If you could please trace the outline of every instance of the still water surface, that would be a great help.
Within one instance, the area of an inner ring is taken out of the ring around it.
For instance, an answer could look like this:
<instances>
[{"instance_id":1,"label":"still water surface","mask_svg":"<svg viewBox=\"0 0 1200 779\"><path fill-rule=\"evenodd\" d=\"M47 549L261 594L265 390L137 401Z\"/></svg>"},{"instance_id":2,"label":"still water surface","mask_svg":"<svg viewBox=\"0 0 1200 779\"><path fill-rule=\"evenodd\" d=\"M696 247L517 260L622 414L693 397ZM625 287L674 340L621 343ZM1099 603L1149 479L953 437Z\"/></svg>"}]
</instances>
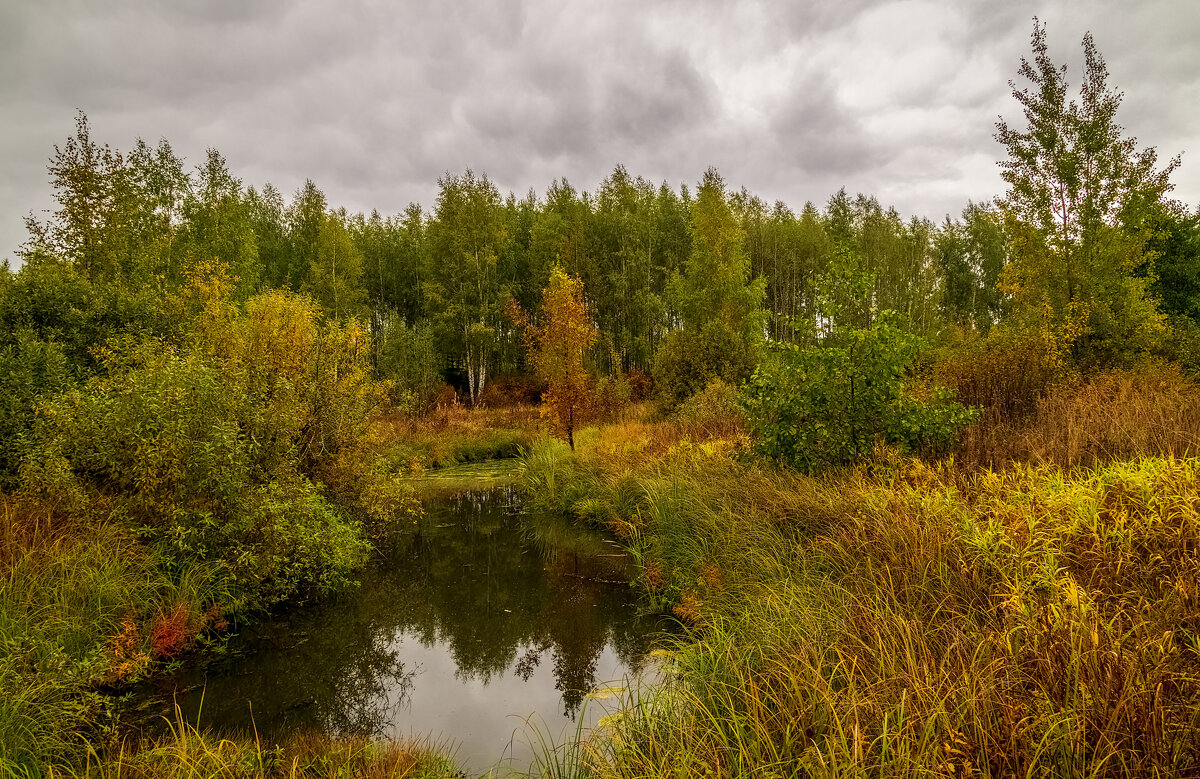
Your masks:
<instances>
[{"instance_id":1,"label":"still water surface","mask_svg":"<svg viewBox=\"0 0 1200 779\"><path fill-rule=\"evenodd\" d=\"M454 746L455 759L470 775L484 772L501 762L523 770L530 760L528 719L555 739L573 733L577 724L592 725L603 712L603 704L586 696L589 690L644 673L654 636L665 627L659 620L639 614L634 594L626 583L626 561L610 544L528 515L510 487L443 497L426 503L426 514L413 533L398 539L361 578L362 586L330 603L299 610L257 625L231 641L231 655L203 669L178 673L158 691L169 700L173 693L187 720L218 731L256 728L261 736L315 728L331 733L382 736L425 736Z\"/></svg>"}]
</instances>

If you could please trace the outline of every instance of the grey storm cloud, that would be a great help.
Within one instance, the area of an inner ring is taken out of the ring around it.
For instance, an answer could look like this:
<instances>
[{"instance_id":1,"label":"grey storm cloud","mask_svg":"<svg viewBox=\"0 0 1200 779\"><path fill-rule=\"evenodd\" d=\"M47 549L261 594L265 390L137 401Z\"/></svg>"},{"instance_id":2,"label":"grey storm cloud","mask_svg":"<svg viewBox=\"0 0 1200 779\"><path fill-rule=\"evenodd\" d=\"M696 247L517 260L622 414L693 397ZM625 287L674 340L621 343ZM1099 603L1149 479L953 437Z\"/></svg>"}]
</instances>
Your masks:
<instances>
[{"instance_id":1,"label":"grey storm cloud","mask_svg":"<svg viewBox=\"0 0 1200 779\"><path fill-rule=\"evenodd\" d=\"M336 206L395 214L413 200L432 207L439 177L470 169L489 175L503 191L541 191L557 177L591 190L620 162L632 173L675 186L696 181L708 164L718 166L728 184L798 208L807 200L822 203L839 187L870 193L906 213L939 218L1003 191L995 163L1002 153L992 137L997 116L1020 119L1008 85L1028 47L1034 14L1048 24L1052 57L1070 66L1069 80L1078 83L1080 38L1090 29L1110 68L1110 82L1127 94L1118 120L1145 145L1156 145L1163 160L1189 148L1200 116L1200 77L1192 43L1200 37L1200 7L1190 0L1017 0L878 0L726 3L709 0L582 2L386 2L382 0L158 3L147 0L48 0L0 5L0 255L8 256L24 240L23 215L51 206L46 159L72 132L75 109L88 113L94 138L128 150L136 138L165 139L194 166L214 147L247 185L274 184L288 194L312 177ZM1193 206L1200 202L1200 172L1185 155L1175 195Z\"/></svg>"},{"instance_id":2,"label":"grey storm cloud","mask_svg":"<svg viewBox=\"0 0 1200 779\"><path fill-rule=\"evenodd\" d=\"M809 82L797 85L791 100L778 106L769 125L775 152L773 158L798 175L824 177L849 176L865 165L879 166L887 152L869 136L858 119L838 98L835 85L826 77L818 77Z\"/></svg>"}]
</instances>

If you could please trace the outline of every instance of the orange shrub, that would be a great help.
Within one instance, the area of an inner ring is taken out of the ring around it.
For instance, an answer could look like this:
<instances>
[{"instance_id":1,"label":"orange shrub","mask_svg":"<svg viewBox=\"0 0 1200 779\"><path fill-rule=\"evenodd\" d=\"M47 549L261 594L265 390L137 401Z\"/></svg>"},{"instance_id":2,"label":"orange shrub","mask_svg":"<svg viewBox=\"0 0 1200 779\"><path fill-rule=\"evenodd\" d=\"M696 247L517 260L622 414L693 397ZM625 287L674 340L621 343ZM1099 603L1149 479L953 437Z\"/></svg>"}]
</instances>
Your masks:
<instances>
[{"instance_id":1,"label":"orange shrub","mask_svg":"<svg viewBox=\"0 0 1200 779\"><path fill-rule=\"evenodd\" d=\"M187 605L180 602L169 614L160 614L154 621L150 631L151 655L157 659L171 659L180 655L197 632L193 627L192 615Z\"/></svg>"}]
</instances>

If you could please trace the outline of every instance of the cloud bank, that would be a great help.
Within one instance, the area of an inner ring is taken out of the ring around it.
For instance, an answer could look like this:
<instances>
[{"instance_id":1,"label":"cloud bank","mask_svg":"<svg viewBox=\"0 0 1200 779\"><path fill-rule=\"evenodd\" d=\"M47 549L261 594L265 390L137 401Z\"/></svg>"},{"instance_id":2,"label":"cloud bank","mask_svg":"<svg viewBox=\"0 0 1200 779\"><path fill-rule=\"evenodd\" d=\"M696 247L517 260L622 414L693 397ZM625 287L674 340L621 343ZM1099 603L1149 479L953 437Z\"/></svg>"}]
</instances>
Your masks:
<instances>
[{"instance_id":1,"label":"cloud bank","mask_svg":"<svg viewBox=\"0 0 1200 779\"><path fill-rule=\"evenodd\" d=\"M9 256L24 239L23 216L51 206L45 161L72 131L75 109L88 113L94 139L128 150L136 137L167 140L194 165L209 146L220 150L246 185L273 183L287 194L311 177L332 202L354 211L398 212L413 201L432 206L439 176L468 168L487 173L503 191L543 190L556 177L590 190L618 164L655 181L693 184L708 165L718 166L727 182L799 209L807 200L822 203L839 187L873 194L905 214L938 218L1003 192L996 163L1003 151L992 137L997 116L1020 119L1008 85L1028 48L1034 14L1047 22L1052 55L1078 80L1082 35L1090 29L1109 66L1110 82L1127 94L1118 120L1144 145L1155 145L1163 160L1194 145L1200 117L1200 69L1195 66L1194 41L1200 38L1200 8L1189 0L1012 2L930 0L776 3L654 2L401 3L365 0L337 3L221 0L202 4L49 0L0 8L0 160L0 257ZM1186 155L1174 195L1194 207L1200 202L1200 167Z\"/></svg>"}]
</instances>

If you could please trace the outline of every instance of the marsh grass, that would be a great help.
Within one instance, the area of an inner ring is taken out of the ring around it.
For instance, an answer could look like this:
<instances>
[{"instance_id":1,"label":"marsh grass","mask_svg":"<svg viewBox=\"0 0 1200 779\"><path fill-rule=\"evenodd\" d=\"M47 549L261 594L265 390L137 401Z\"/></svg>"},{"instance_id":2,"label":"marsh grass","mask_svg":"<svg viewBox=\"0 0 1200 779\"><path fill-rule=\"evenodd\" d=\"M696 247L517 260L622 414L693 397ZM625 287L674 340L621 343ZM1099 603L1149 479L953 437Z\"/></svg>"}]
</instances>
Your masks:
<instances>
[{"instance_id":1,"label":"marsh grass","mask_svg":"<svg viewBox=\"0 0 1200 779\"><path fill-rule=\"evenodd\" d=\"M1200 454L1200 383L1184 374L1177 364L1149 361L1133 368L1113 369L1085 379L1062 379L1028 401L1028 410L1020 414L1009 414L1004 403L986 407L982 422L966 431L958 460L963 465L979 467L1004 467L1010 462L1044 462L1069 467L1147 456L1183 456Z\"/></svg>"},{"instance_id":2,"label":"marsh grass","mask_svg":"<svg viewBox=\"0 0 1200 779\"><path fill-rule=\"evenodd\" d=\"M1200 460L1167 455L1064 469L1052 463L1012 464L1001 472L925 463L880 449L870 464L814 480L762 466L713 441L661 444L670 435L658 432L658 457L644 455L651 445L629 446L631 426L585 434L578 457L551 445L535 446L528 457L525 483L538 499L615 532L631 551L650 601L695 628L673 651L666 685L629 700L621 714L574 752L571 773L598 776L1194 776L1200 759Z\"/></svg>"}]
</instances>

